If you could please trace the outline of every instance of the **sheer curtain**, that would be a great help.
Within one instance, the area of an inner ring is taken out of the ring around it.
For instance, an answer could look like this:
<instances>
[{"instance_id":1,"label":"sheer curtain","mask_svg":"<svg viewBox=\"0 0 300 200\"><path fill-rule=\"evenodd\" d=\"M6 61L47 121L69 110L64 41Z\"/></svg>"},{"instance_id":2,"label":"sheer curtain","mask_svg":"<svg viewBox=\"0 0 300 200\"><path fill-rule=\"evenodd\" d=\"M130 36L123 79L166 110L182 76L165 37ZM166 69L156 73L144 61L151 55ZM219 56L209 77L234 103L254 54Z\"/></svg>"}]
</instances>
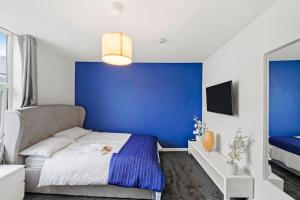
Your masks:
<instances>
[{"instance_id":1,"label":"sheer curtain","mask_svg":"<svg viewBox=\"0 0 300 200\"><path fill-rule=\"evenodd\" d=\"M0 92L0 105L1 109L0 120L1 124L0 129L0 165L3 162L4 150L3 129L3 111L8 109L8 103L7 105L8 99L7 100L8 96L7 93L8 89L7 88L5 89L1 89Z\"/></svg>"},{"instance_id":2,"label":"sheer curtain","mask_svg":"<svg viewBox=\"0 0 300 200\"><path fill-rule=\"evenodd\" d=\"M3 130L2 126L3 116L3 111L8 109L8 92L10 84L9 85L10 78L9 78L11 66L11 35L5 30L3 30L0 26L0 124L1 122L0 129L0 164L2 161L4 149L3 144L4 140L3 139Z\"/></svg>"},{"instance_id":3,"label":"sheer curtain","mask_svg":"<svg viewBox=\"0 0 300 200\"><path fill-rule=\"evenodd\" d=\"M21 51L22 63L22 100L21 107L23 107L37 105L37 47L36 40L33 36L29 35L22 35L24 36L19 36L20 47Z\"/></svg>"}]
</instances>

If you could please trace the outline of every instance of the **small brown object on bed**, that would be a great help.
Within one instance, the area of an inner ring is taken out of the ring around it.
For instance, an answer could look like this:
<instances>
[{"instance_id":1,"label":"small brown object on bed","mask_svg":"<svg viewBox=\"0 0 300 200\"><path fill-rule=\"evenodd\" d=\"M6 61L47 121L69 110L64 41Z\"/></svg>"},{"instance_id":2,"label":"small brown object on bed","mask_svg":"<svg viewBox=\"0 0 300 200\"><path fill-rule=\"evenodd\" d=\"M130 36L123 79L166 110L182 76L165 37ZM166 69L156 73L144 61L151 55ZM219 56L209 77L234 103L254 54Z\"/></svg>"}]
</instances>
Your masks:
<instances>
[{"instance_id":1,"label":"small brown object on bed","mask_svg":"<svg viewBox=\"0 0 300 200\"><path fill-rule=\"evenodd\" d=\"M111 152L113 148L109 146L104 146L101 151L103 155L107 154Z\"/></svg>"}]
</instances>

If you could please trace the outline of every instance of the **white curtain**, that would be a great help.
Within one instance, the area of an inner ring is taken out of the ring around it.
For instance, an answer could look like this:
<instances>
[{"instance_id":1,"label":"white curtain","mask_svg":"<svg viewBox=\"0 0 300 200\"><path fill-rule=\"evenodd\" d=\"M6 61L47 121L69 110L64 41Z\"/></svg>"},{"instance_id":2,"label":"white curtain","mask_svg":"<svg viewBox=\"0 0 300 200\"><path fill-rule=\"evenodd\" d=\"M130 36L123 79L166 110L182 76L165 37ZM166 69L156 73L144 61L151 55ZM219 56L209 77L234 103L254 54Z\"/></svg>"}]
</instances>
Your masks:
<instances>
[{"instance_id":1,"label":"white curtain","mask_svg":"<svg viewBox=\"0 0 300 200\"><path fill-rule=\"evenodd\" d=\"M37 46L36 41L34 37L30 35L22 35L24 36L19 36L20 47L21 51L22 63L22 100L21 107L23 107L37 105L37 51Z\"/></svg>"},{"instance_id":2,"label":"white curtain","mask_svg":"<svg viewBox=\"0 0 300 200\"><path fill-rule=\"evenodd\" d=\"M0 130L0 164L4 163L3 162L4 150L4 145L3 141L4 143L3 136L3 121L2 123L3 115L3 111L6 110L7 110L7 89L1 89L0 92L0 103L1 109L0 107L1 112L0 116L1 120L0 118L1 123Z\"/></svg>"}]
</instances>

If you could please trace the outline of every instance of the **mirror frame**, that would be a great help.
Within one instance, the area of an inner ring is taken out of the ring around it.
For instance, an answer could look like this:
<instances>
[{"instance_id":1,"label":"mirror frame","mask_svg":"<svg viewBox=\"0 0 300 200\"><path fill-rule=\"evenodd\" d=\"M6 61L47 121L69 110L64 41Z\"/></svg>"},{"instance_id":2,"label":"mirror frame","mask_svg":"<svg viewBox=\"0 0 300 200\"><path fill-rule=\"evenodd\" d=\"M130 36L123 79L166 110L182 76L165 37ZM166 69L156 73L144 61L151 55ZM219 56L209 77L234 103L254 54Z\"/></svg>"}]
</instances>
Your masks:
<instances>
[{"instance_id":1,"label":"mirror frame","mask_svg":"<svg viewBox=\"0 0 300 200\"><path fill-rule=\"evenodd\" d=\"M279 47L264 54L264 58L263 81L263 103L264 107L263 112L263 130L264 128L263 135L263 179L269 181L268 179L269 171L268 156L268 149L269 141L268 143L269 131L269 55L272 53L289 46L298 42L300 42L300 38L299 38Z\"/></svg>"}]
</instances>

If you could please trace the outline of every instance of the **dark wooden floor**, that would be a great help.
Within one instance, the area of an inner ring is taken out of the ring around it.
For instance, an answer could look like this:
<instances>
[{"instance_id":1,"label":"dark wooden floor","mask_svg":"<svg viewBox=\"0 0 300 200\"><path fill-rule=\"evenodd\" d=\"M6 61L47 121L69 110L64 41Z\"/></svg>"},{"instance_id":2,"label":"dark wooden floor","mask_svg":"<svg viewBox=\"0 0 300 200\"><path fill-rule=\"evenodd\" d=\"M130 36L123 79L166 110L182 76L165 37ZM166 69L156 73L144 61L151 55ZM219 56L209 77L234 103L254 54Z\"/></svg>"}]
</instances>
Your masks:
<instances>
[{"instance_id":1,"label":"dark wooden floor","mask_svg":"<svg viewBox=\"0 0 300 200\"><path fill-rule=\"evenodd\" d=\"M297 200L300 200L300 177L279 166L272 162L270 162L271 168L272 168L272 172L280 177L284 180L284 191L293 198Z\"/></svg>"},{"instance_id":2,"label":"dark wooden floor","mask_svg":"<svg viewBox=\"0 0 300 200\"><path fill-rule=\"evenodd\" d=\"M223 195L221 192L200 166L195 159L190 156L185 152L166 152L160 154L163 169L166 176L166 185L165 190L162 194L162 199L165 200L223 200ZM23 200L103 200L112 200L114 199L102 198L80 197L68 196L48 195L30 194L26 194L25 199Z\"/></svg>"}]
</instances>

